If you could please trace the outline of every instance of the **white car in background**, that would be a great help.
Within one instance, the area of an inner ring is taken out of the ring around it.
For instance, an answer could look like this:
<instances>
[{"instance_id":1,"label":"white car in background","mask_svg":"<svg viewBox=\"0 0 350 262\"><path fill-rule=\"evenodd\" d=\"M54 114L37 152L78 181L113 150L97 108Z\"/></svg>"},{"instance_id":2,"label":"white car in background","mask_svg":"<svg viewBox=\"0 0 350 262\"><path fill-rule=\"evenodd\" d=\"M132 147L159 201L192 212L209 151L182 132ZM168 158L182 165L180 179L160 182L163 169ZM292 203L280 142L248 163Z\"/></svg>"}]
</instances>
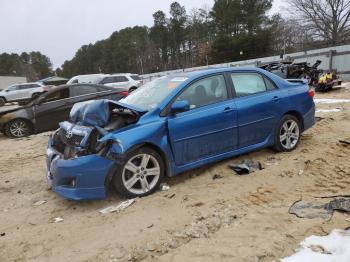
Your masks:
<instances>
[{"instance_id":1,"label":"white car in background","mask_svg":"<svg viewBox=\"0 0 350 262\"><path fill-rule=\"evenodd\" d=\"M105 75L104 78L98 83L104 85L118 88L122 88L126 91L131 92L143 85L143 81L138 74L124 73L126 74L117 74Z\"/></svg>"},{"instance_id":2,"label":"white car in background","mask_svg":"<svg viewBox=\"0 0 350 262\"><path fill-rule=\"evenodd\" d=\"M75 76L68 81L67 83L68 85L75 84L80 84L84 83L89 84L97 84L107 75L103 74L91 74L89 75L81 75Z\"/></svg>"},{"instance_id":3,"label":"white car in background","mask_svg":"<svg viewBox=\"0 0 350 262\"><path fill-rule=\"evenodd\" d=\"M8 87L3 90L0 91L0 106L4 106L6 103L13 102L17 102L22 103L32 99L36 97L49 90L50 86L46 86L40 83L24 83L22 84L15 84Z\"/></svg>"}]
</instances>

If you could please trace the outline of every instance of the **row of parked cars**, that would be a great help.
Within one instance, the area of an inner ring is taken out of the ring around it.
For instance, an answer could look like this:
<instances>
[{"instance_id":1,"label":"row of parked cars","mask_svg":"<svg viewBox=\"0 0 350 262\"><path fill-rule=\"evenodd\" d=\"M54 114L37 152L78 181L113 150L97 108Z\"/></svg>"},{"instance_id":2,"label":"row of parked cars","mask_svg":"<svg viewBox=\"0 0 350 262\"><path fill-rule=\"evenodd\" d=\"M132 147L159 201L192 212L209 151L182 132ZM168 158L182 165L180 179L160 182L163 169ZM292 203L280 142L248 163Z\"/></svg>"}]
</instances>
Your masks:
<instances>
[{"instance_id":1,"label":"row of parked cars","mask_svg":"<svg viewBox=\"0 0 350 262\"><path fill-rule=\"evenodd\" d=\"M138 74L125 73L127 74L100 74L84 75L76 76L70 79L67 83L68 85L75 84L90 84L103 85L111 87L120 88L126 91L131 92L135 90L143 84L143 81ZM5 89L0 92L0 107L8 103L18 102L20 104L24 104L31 100L48 91L55 86L47 86L42 83L38 82L28 83L16 84L12 85Z\"/></svg>"},{"instance_id":2,"label":"row of parked cars","mask_svg":"<svg viewBox=\"0 0 350 262\"><path fill-rule=\"evenodd\" d=\"M67 84L58 87L50 86L46 86L40 83L29 83L13 85L0 92L0 106L4 105L8 102L17 102L22 106L7 110L0 111L0 131L9 137L14 138L24 137L32 134L52 130L58 127L58 123L68 119L69 113L75 103L99 99L110 99L116 101L128 95L129 93L134 91L144 83L139 76L135 74L100 75L86 75L73 77Z\"/></svg>"}]
</instances>

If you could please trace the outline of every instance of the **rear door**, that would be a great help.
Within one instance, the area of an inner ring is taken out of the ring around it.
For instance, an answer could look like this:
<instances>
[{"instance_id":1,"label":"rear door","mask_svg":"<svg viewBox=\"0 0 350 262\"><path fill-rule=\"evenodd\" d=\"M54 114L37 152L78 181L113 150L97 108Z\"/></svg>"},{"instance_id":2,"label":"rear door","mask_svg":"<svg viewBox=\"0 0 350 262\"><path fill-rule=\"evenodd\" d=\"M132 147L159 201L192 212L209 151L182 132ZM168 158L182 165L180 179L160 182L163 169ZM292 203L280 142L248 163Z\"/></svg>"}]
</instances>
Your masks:
<instances>
[{"instance_id":1,"label":"rear door","mask_svg":"<svg viewBox=\"0 0 350 262\"><path fill-rule=\"evenodd\" d=\"M176 164L179 166L224 153L233 150L237 145L237 122L236 107L234 101L230 98L230 94L227 89L225 79L222 74L211 76L202 79L188 86L179 96L176 101L187 100L192 108L188 111L168 117L168 127L170 139Z\"/></svg>"},{"instance_id":2,"label":"rear door","mask_svg":"<svg viewBox=\"0 0 350 262\"><path fill-rule=\"evenodd\" d=\"M235 101L237 106L238 128L238 145L240 148L264 142L272 135L275 127L279 119L280 106L280 91L274 83L265 76L256 72L235 72L230 74L230 78L233 84L236 97Z\"/></svg>"}]
</instances>

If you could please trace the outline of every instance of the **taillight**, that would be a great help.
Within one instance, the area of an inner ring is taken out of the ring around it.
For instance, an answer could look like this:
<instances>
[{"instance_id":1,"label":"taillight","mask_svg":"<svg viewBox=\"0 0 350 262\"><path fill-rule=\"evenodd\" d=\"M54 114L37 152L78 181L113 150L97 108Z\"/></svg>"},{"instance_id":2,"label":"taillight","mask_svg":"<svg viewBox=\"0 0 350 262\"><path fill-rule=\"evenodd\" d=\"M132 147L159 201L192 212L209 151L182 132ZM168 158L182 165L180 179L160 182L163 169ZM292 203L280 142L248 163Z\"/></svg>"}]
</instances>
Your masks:
<instances>
[{"instance_id":1,"label":"taillight","mask_svg":"<svg viewBox=\"0 0 350 262\"><path fill-rule=\"evenodd\" d=\"M311 98L314 98L315 92L313 88L309 88L309 89L308 93Z\"/></svg>"},{"instance_id":2,"label":"taillight","mask_svg":"<svg viewBox=\"0 0 350 262\"><path fill-rule=\"evenodd\" d=\"M44 86L42 87L44 91L48 91L49 89L49 87L48 86Z\"/></svg>"},{"instance_id":3,"label":"taillight","mask_svg":"<svg viewBox=\"0 0 350 262\"><path fill-rule=\"evenodd\" d=\"M129 92L128 91L124 91L122 92L121 92L116 93L122 96L125 97L129 95Z\"/></svg>"}]
</instances>

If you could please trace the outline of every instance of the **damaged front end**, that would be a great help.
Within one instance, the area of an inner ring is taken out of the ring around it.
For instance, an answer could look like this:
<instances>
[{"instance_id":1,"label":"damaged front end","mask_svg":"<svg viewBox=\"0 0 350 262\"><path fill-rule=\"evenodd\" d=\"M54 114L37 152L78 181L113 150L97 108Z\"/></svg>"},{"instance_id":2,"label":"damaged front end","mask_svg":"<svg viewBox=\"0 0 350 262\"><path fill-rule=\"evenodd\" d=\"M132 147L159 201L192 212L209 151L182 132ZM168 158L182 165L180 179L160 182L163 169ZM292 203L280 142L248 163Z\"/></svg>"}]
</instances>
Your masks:
<instances>
[{"instance_id":1,"label":"damaged front end","mask_svg":"<svg viewBox=\"0 0 350 262\"><path fill-rule=\"evenodd\" d=\"M75 200L102 199L106 197L106 184L114 171L116 163L112 158L107 156L112 145L118 143L118 141L102 140L104 136L113 131L120 130L137 122L143 113L126 107L121 104L107 100L99 100L97 101L87 102L76 104L71 111L70 120L60 123L60 128L50 137L47 152L47 179L53 190L60 195L66 198Z\"/></svg>"}]
</instances>

